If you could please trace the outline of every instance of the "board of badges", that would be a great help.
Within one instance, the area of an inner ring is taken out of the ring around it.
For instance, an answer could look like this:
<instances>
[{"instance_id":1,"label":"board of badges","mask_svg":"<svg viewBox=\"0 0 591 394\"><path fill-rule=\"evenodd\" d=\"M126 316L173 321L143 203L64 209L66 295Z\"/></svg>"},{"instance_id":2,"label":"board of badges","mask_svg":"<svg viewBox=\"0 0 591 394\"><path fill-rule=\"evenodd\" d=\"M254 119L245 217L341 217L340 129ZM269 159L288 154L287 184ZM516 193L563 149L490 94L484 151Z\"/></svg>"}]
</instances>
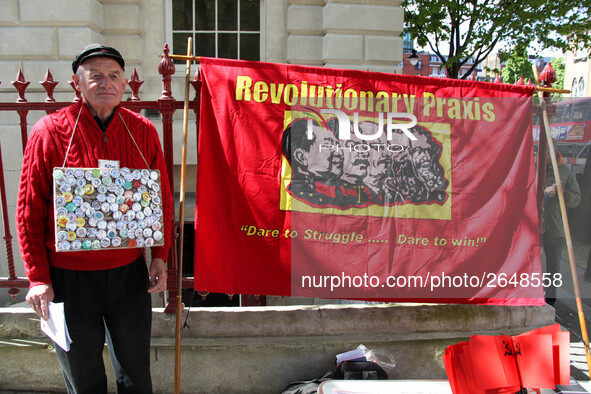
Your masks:
<instances>
[{"instance_id":1,"label":"board of badges","mask_svg":"<svg viewBox=\"0 0 591 394\"><path fill-rule=\"evenodd\" d=\"M138 169L74 168L56 167L53 171L55 234L55 246L57 252L147 247L163 245L163 213L162 208L160 174L158 170Z\"/></svg>"}]
</instances>

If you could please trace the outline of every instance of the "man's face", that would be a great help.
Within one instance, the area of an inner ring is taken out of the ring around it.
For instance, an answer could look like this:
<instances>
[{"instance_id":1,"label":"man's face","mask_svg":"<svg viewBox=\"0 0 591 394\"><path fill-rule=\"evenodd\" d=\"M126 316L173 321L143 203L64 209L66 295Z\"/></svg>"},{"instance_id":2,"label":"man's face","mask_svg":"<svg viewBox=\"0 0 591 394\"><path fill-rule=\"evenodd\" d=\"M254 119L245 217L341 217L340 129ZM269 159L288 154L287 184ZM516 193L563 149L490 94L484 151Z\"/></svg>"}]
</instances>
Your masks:
<instances>
[{"instance_id":1,"label":"man's face","mask_svg":"<svg viewBox=\"0 0 591 394\"><path fill-rule=\"evenodd\" d=\"M430 152L430 146L426 136L422 135L416 135L417 139L410 142L410 152L415 173L422 181L426 182L434 176L431 169L433 157Z\"/></svg>"},{"instance_id":2,"label":"man's face","mask_svg":"<svg viewBox=\"0 0 591 394\"><path fill-rule=\"evenodd\" d=\"M77 74L72 76L76 87L81 93L83 100L87 105L94 116L105 118L110 115L112 111L121 101L127 81L124 77L122 68L117 61L106 57L92 57L79 66Z\"/></svg>"},{"instance_id":3,"label":"man's face","mask_svg":"<svg viewBox=\"0 0 591 394\"><path fill-rule=\"evenodd\" d=\"M361 183L363 179L367 176L369 167L369 153L367 148L367 144L362 141L352 134L351 139L344 143L345 148L344 151L344 155L343 174L342 179L348 182L355 183Z\"/></svg>"},{"instance_id":4,"label":"man's face","mask_svg":"<svg viewBox=\"0 0 591 394\"><path fill-rule=\"evenodd\" d=\"M369 163L368 172L366 180L366 183L373 183L385 179L388 174L388 168L390 167L392 159L392 153L387 148L388 142L384 133L377 140L368 142L371 147L369 151L368 158ZM370 122L362 122L359 126L361 133L365 135L375 135L377 132L378 124Z\"/></svg>"},{"instance_id":5,"label":"man's face","mask_svg":"<svg viewBox=\"0 0 591 394\"><path fill-rule=\"evenodd\" d=\"M319 177L329 178L335 176L340 176L343 168L343 155L341 151L334 148L338 143L332 132L325 127L321 127L315 124L312 127L314 138L309 150L307 161L307 168L309 172Z\"/></svg>"}]
</instances>

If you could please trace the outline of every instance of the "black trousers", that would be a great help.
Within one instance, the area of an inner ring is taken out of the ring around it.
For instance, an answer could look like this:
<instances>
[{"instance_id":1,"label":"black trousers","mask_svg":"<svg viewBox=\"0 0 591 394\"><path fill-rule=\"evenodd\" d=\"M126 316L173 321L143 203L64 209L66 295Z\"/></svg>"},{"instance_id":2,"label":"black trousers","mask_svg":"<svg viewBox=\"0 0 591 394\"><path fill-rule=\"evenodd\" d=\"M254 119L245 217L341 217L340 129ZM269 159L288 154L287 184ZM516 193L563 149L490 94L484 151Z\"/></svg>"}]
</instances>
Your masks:
<instances>
[{"instance_id":1,"label":"black trousers","mask_svg":"<svg viewBox=\"0 0 591 394\"><path fill-rule=\"evenodd\" d=\"M106 339L117 383L118 393L152 393L150 366L151 306L151 298L147 290L149 286L149 276L144 258L142 257L131 263L115 269L94 271L79 271L51 268L51 274L55 296L54 302L63 302L67 325L72 342L69 353L64 351L56 345L56 351L63 374L68 393L107 393L107 381L103 359L103 350Z\"/></svg>"}]
</instances>

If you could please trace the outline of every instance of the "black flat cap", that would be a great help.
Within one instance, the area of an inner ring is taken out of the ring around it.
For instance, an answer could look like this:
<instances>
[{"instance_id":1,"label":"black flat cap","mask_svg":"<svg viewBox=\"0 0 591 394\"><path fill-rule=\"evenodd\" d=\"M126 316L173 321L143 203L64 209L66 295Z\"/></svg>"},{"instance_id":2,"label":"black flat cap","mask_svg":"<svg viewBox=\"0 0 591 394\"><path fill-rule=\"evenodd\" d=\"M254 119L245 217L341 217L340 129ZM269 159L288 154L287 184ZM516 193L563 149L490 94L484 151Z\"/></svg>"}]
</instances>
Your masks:
<instances>
[{"instance_id":1,"label":"black flat cap","mask_svg":"<svg viewBox=\"0 0 591 394\"><path fill-rule=\"evenodd\" d=\"M125 63L123 58L119 52L114 48L95 43L88 45L77 55L72 64L72 67L74 74L76 73L78 68L83 62L92 57L106 57L111 58L117 61L124 70L125 66Z\"/></svg>"}]
</instances>

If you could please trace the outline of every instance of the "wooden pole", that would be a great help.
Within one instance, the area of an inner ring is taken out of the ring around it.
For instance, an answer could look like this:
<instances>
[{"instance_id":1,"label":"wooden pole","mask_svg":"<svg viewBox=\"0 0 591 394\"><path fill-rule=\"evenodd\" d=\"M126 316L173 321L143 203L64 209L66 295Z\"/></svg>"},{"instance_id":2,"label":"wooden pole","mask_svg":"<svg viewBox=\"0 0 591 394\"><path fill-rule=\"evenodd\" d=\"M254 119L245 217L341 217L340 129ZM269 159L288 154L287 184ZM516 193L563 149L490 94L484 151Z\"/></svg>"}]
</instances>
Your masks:
<instances>
[{"instance_id":1,"label":"wooden pole","mask_svg":"<svg viewBox=\"0 0 591 394\"><path fill-rule=\"evenodd\" d=\"M181 368L181 333L182 311L183 307L182 300L183 251L184 237L185 196L186 174L187 148L189 102L190 78L192 50L192 38L188 37L187 52L185 79L185 92L183 118L183 138L182 153L181 172L180 193L179 216L179 248L177 270L177 292L176 315L175 350L175 393L180 394Z\"/></svg>"},{"instance_id":2,"label":"wooden pole","mask_svg":"<svg viewBox=\"0 0 591 394\"><path fill-rule=\"evenodd\" d=\"M546 107L546 103L543 96L543 91L539 90L540 103L542 111L542 119L544 124L550 159L551 157L552 167L556 181L556 186L565 235L573 285L580 326L585 349L588 370L591 372L591 353L589 347L589 343L585 319L582 304L572 242L565 204L563 189L559 173L554 144L551 135L550 127ZM533 65L534 75L538 85L540 82L536 66ZM540 179L539 182L545 181Z\"/></svg>"}]
</instances>

